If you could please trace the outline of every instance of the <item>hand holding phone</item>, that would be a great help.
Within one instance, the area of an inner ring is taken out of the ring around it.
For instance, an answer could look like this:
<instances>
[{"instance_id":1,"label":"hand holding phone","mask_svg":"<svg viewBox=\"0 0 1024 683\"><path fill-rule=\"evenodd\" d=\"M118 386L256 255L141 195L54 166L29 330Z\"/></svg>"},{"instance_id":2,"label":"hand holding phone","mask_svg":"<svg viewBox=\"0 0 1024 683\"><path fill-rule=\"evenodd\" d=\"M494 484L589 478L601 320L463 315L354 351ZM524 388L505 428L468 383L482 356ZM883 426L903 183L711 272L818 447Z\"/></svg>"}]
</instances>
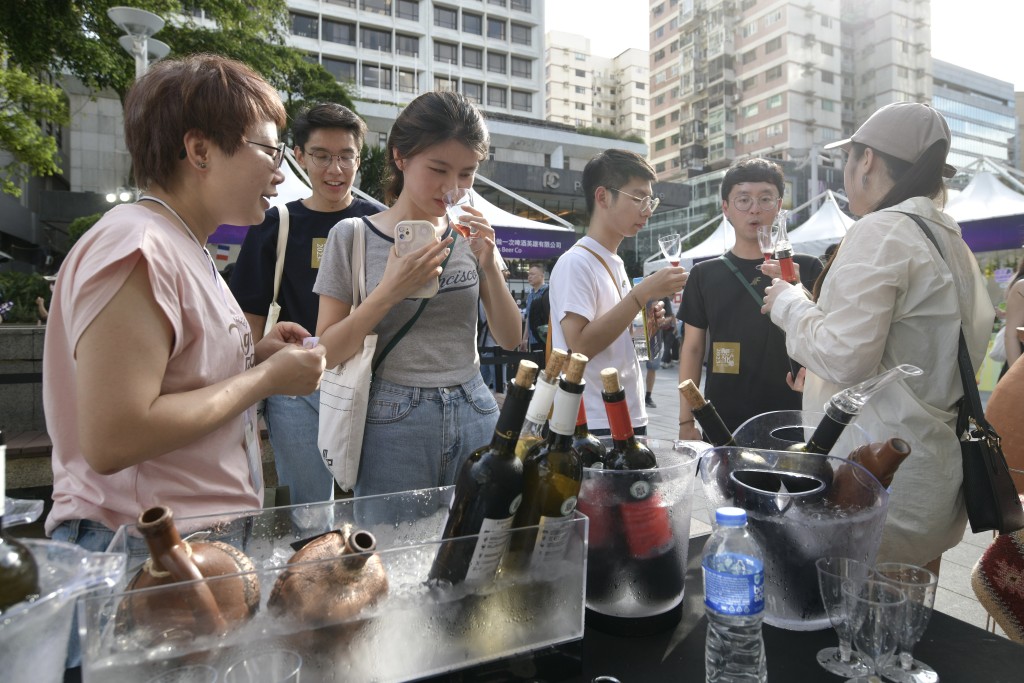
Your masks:
<instances>
[{"instance_id":1,"label":"hand holding phone","mask_svg":"<svg viewBox=\"0 0 1024 683\"><path fill-rule=\"evenodd\" d=\"M395 229L395 248L397 256L404 256L437 241L436 227L428 221L422 220L399 221ZM439 279L434 277L410 295L409 298L432 298L439 290Z\"/></svg>"}]
</instances>

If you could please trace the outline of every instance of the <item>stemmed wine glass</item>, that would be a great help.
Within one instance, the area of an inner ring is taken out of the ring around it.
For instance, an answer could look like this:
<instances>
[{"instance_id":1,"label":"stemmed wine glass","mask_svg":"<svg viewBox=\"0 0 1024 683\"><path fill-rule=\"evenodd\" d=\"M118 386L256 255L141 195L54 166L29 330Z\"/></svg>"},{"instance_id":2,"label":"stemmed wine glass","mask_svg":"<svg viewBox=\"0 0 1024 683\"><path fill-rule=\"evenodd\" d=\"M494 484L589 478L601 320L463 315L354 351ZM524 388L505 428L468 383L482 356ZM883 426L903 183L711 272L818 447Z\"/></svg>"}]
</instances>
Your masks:
<instances>
[{"instance_id":1,"label":"stemmed wine glass","mask_svg":"<svg viewBox=\"0 0 1024 683\"><path fill-rule=\"evenodd\" d=\"M927 627L933 608L938 579L936 575L927 569L904 563L882 563L874 569L881 580L892 584L904 592L908 601L902 626L899 635L899 662L890 662L883 670L883 674L888 678L901 683L936 683L939 679L938 675L932 667L914 658L912 652L914 645L919 641Z\"/></svg>"},{"instance_id":2,"label":"stemmed wine glass","mask_svg":"<svg viewBox=\"0 0 1024 683\"><path fill-rule=\"evenodd\" d=\"M448 191L443 195L443 199L450 225L464 237L469 239L471 232L470 228L461 224L460 219L464 212L462 206L473 206L473 197L471 188L458 188Z\"/></svg>"},{"instance_id":3,"label":"stemmed wine glass","mask_svg":"<svg viewBox=\"0 0 1024 683\"><path fill-rule=\"evenodd\" d=\"M757 229L757 237L760 249L766 261L770 260L773 257L775 237L777 233L776 224L769 224L759 225Z\"/></svg>"},{"instance_id":4,"label":"stemmed wine glass","mask_svg":"<svg viewBox=\"0 0 1024 683\"><path fill-rule=\"evenodd\" d=\"M678 267L681 257L683 240L680 234L676 233L672 233L659 238L659 246L663 254L673 267Z\"/></svg>"},{"instance_id":5,"label":"stemmed wine glass","mask_svg":"<svg viewBox=\"0 0 1024 683\"><path fill-rule=\"evenodd\" d=\"M880 677L881 669L896 651L907 601L904 593L894 585L880 580L869 579L861 583L850 581L844 583L842 589L843 598L849 615L853 642L869 667L869 674ZM869 683L869 675L851 678L847 683Z\"/></svg>"},{"instance_id":6,"label":"stemmed wine glass","mask_svg":"<svg viewBox=\"0 0 1024 683\"><path fill-rule=\"evenodd\" d=\"M828 671L839 676L854 677L868 674L870 669L858 652L852 652L852 638L850 618L843 599L842 588L844 583L851 582L858 585L872 577L872 569L868 564L848 558L838 557L823 557L816 561L817 574L820 592L826 612L839 640L839 646L824 648L817 653L817 662Z\"/></svg>"}]
</instances>

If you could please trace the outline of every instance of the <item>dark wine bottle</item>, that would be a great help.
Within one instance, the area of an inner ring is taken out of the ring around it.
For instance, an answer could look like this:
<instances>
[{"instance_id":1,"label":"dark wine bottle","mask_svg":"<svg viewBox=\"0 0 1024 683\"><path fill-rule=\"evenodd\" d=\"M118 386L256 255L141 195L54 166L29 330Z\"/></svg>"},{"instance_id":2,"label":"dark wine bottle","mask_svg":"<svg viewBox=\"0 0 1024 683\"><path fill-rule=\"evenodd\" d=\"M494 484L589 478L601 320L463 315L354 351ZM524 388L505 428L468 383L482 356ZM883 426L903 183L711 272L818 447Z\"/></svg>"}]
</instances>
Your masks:
<instances>
[{"instance_id":1,"label":"dark wine bottle","mask_svg":"<svg viewBox=\"0 0 1024 683\"><path fill-rule=\"evenodd\" d=\"M705 436L713 446L732 446L736 445L732 434L726 426L712 403L706 400L692 380L687 379L678 386L683 399L689 404L694 417L699 423Z\"/></svg>"},{"instance_id":2,"label":"dark wine bottle","mask_svg":"<svg viewBox=\"0 0 1024 683\"><path fill-rule=\"evenodd\" d=\"M577 453L584 467L588 467L597 469L604 468L607 455L607 448L598 438L589 432L585 407L585 402L581 400L574 433L572 447Z\"/></svg>"},{"instance_id":3,"label":"dark wine bottle","mask_svg":"<svg viewBox=\"0 0 1024 683\"><path fill-rule=\"evenodd\" d=\"M564 349L553 348L544 371L539 373L532 398L529 405L516 447L516 456L522 461L531 447L542 442L546 436L545 429L548 419L559 380L559 375L568 355Z\"/></svg>"},{"instance_id":4,"label":"dark wine bottle","mask_svg":"<svg viewBox=\"0 0 1024 683\"><path fill-rule=\"evenodd\" d=\"M35 559L25 545L7 534L3 529L3 516L5 511L6 471L6 445L3 432L0 430L0 614L17 604L39 595L38 569Z\"/></svg>"},{"instance_id":5,"label":"dark wine bottle","mask_svg":"<svg viewBox=\"0 0 1024 683\"><path fill-rule=\"evenodd\" d=\"M524 459L524 490L522 503L515 517L514 525L517 529L539 525L541 529L517 532L511 544L511 567L522 570L529 565L537 566L560 559L564 553L571 529L566 524L558 525L554 524L569 515L576 507L583 476L583 463L572 447L577 417L584 387L583 373L589 358L575 352L569 360L568 365L554 398L554 407L549 424L550 432L545 441L532 447Z\"/></svg>"},{"instance_id":6,"label":"dark wine bottle","mask_svg":"<svg viewBox=\"0 0 1024 683\"><path fill-rule=\"evenodd\" d=\"M442 538L446 540L439 549L429 573L429 579L457 584L464 581L485 582L493 578L507 546L514 517L522 499L523 483L523 463L515 455L515 447L533 392L533 386L538 370L536 363L526 360L520 362L515 380L510 385L491 443L474 451L461 467Z\"/></svg>"},{"instance_id":7,"label":"dark wine bottle","mask_svg":"<svg viewBox=\"0 0 1024 683\"><path fill-rule=\"evenodd\" d=\"M848 462L856 463L862 466L876 478L882 487L889 487L898 468L911 453L911 445L903 439L894 437L882 442L873 442L854 449L847 458ZM862 472L852 465L845 463L836 469L831 488L828 493L828 499L844 509L853 510L869 506L875 501L875 496Z\"/></svg>"},{"instance_id":8,"label":"dark wine bottle","mask_svg":"<svg viewBox=\"0 0 1024 683\"><path fill-rule=\"evenodd\" d=\"M630 418L625 392L620 383L618 370L614 368L605 368L600 374L602 381L602 396L604 400L614 447L608 452L606 467L611 469L622 470L648 469L657 467L657 462L654 454L647 446L636 439Z\"/></svg>"}]
</instances>

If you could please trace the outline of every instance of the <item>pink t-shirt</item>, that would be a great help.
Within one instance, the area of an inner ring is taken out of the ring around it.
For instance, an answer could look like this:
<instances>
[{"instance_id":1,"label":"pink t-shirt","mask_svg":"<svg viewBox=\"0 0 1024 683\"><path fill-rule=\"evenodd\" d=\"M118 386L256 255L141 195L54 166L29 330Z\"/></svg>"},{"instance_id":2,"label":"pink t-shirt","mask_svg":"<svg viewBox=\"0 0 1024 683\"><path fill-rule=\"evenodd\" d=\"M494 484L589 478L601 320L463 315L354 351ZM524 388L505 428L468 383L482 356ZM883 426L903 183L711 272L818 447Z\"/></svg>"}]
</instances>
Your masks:
<instances>
[{"instance_id":1,"label":"pink t-shirt","mask_svg":"<svg viewBox=\"0 0 1024 683\"><path fill-rule=\"evenodd\" d=\"M242 372L254 364L254 346L249 327L240 308L203 249L182 228L142 205L121 205L108 212L72 249L61 269L53 295L44 347L43 398L48 432L53 442L54 507L45 524L48 534L63 521L80 518L96 521L116 530L121 524L134 523L141 511L155 505L168 505L178 518L260 508L261 504L261 474L252 470L245 443L245 421L255 421L255 406L196 442L111 475L100 475L89 466L77 447L79 418L76 406L77 362L74 353L82 334L123 285L141 257L146 260L154 298L172 326L174 339L160 394L184 392L207 386Z\"/></svg>"}]
</instances>

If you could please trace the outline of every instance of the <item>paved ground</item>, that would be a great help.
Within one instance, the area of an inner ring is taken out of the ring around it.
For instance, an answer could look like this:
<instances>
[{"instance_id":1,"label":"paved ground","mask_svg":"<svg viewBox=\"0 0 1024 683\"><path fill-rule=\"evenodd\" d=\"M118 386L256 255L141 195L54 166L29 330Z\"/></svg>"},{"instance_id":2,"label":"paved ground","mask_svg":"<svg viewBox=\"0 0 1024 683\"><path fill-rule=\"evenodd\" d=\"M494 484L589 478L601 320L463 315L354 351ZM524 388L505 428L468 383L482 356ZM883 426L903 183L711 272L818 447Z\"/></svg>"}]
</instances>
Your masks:
<instances>
[{"instance_id":1,"label":"paved ground","mask_svg":"<svg viewBox=\"0 0 1024 683\"><path fill-rule=\"evenodd\" d=\"M981 628L986 628L986 612L977 599L970 585L970 573L976 561L992 541L991 532L973 535L968 526L960 544L943 555L935 608ZM664 438L675 438L678 433L678 368L674 367L657 370L652 397L658 408L648 408L649 417L648 434L653 437ZM696 485L692 517L691 534L695 535L710 532L708 512L701 487ZM997 634L1004 635L996 626ZM983 394L983 401L988 397Z\"/></svg>"}]
</instances>

